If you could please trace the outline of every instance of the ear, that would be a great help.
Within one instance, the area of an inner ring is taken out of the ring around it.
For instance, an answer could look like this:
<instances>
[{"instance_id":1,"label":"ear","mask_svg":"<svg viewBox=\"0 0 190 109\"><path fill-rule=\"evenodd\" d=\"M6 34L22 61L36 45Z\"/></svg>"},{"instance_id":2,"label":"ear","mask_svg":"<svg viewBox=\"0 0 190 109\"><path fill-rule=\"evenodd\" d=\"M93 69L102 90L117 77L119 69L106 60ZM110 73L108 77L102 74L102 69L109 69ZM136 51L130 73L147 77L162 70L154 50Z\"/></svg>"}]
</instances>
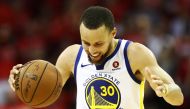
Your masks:
<instances>
[{"instance_id":1,"label":"ear","mask_svg":"<svg viewBox=\"0 0 190 109\"><path fill-rule=\"evenodd\" d=\"M115 26L111 33L113 39L116 35L117 33L117 28Z\"/></svg>"}]
</instances>

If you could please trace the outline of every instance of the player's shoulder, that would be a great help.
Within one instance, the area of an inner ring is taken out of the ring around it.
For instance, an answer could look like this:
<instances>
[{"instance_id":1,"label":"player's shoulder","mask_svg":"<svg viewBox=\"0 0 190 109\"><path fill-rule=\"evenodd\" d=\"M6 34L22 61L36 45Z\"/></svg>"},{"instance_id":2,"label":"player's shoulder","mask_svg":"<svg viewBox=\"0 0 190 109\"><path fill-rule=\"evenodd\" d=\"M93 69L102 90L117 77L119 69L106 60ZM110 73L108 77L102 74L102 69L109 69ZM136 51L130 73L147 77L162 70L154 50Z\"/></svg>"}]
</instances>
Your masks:
<instances>
[{"instance_id":1,"label":"player's shoulder","mask_svg":"<svg viewBox=\"0 0 190 109\"><path fill-rule=\"evenodd\" d=\"M127 51L126 51L131 65L133 70L135 70L143 67L149 65L154 65L156 63L156 59L154 55L150 49L144 45L139 43L134 42L130 44Z\"/></svg>"},{"instance_id":2,"label":"player's shoulder","mask_svg":"<svg viewBox=\"0 0 190 109\"><path fill-rule=\"evenodd\" d=\"M128 51L127 52L134 54L140 55L141 54L147 54L152 55L152 53L150 49L144 45L140 43L136 42L134 42L130 44L128 48Z\"/></svg>"},{"instance_id":3,"label":"player's shoulder","mask_svg":"<svg viewBox=\"0 0 190 109\"><path fill-rule=\"evenodd\" d=\"M69 46L65 49L72 52L78 52L78 51L81 46L81 45L78 44L74 44Z\"/></svg>"},{"instance_id":4,"label":"player's shoulder","mask_svg":"<svg viewBox=\"0 0 190 109\"><path fill-rule=\"evenodd\" d=\"M73 45L68 46L64 51L63 49L63 51L59 56L56 63L56 66L60 68L61 69L67 70L65 69L69 70L69 72L73 70L74 64L79 50L81 46L82 45L75 44Z\"/></svg>"},{"instance_id":5,"label":"player's shoulder","mask_svg":"<svg viewBox=\"0 0 190 109\"><path fill-rule=\"evenodd\" d=\"M76 44L74 44L69 46L62 52L62 56L63 55L69 58L75 58L76 57L81 46L82 45Z\"/></svg>"},{"instance_id":6,"label":"player's shoulder","mask_svg":"<svg viewBox=\"0 0 190 109\"><path fill-rule=\"evenodd\" d=\"M140 50L144 50L145 46L145 45L142 44L137 42L132 42L131 44L130 42L129 49L136 51Z\"/></svg>"}]
</instances>

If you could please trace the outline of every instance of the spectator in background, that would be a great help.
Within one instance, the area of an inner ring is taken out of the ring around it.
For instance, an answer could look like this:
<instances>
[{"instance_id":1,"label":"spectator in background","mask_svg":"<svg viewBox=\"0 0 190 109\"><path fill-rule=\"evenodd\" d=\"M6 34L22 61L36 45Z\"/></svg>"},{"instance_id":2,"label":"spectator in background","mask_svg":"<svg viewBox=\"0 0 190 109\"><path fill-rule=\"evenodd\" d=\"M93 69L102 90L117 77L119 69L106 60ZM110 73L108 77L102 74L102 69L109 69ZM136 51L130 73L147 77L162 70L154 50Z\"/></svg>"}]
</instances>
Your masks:
<instances>
[{"instance_id":1,"label":"spectator in background","mask_svg":"<svg viewBox=\"0 0 190 109\"><path fill-rule=\"evenodd\" d=\"M188 82L189 78L188 65L187 56L180 55L185 51L190 51L185 46L190 43L184 39L183 36L190 37L188 32L190 28L189 24L190 10L190 5L189 0L158 0L154 1L148 0L81 0L80 2L77 0L41 0L43 1L35 0L0 0L0 26L3 34L9 34L8 38L4 39L2 33L0 33L0 55L1 53L0 62L0 79L1 83L8 78L8 74L11 67L16 63L24 63L30 59L35 59L36 57L46 59L53 63L55 63L57 57L61 51L63 49L69 44L76 43L80 43L79 39L78 26L66 25L67 23L72 21L68 15L74 17L75 20L79 19L79 16L82 10L87 7L93 5L99 5L107 7L112 10L116 18L117 22L116 26L120 30L117 35L118 38L126 38L134 41L141 42L147 44L149 39L144 38L143 35L139 34L136 27L134 27L135 21L135 16L143 15L147 16L150 21L151 28L148 33L148 37L152 37L153 29L156 27L151 25L154 24L159 20L162 21L161 16L166 18L165 24L165 28L170 31L163 31L163 36L170 34L174 42L172 46L168 46L166 42L167 49L162 49L165 51L159 57L161 57L162 62L160 62L161 66L167 70L168 68L163 66L171 66L174 62L175 64L171 69L172 77L177 80L176 82L182 86L182 91L188 93L185 93L185 104L179 109L186 109L190 108L190 104L186 103L189 93L189 89ZM156 102L146 102L149 97L152 101L153 96L150 95L145 98L145 104L148 107L153 104L153 109L157 107L164 108L167 104L162 102L160 103L158 98L154 98ZM31 23L35 21L40 28L41 33L36 33L37 31L28 30L30 26L34 25ZM34 56L23 53L23 51L28 50L32 51L32 46L35 47L35 51L41 50ZM39 43L35 46L30 44L26 47L27 42L32 43L31 39L38 40ZM37 37L31 38L32 36L27 34L27 31L31 31ZM0 89L1 90L8 88L6 83ZM11 104L4 101L2 105L9 105ZM130 37L130 35L138 35L138 37ZM65 105L60 103L56 104L57 105ZM73 98L73 103L75 103L75 98ZM24 42L26 44L17 44ZM54 47L60 47L55 50ZM65 25L63 27L59 24ZM74 85L76 83L70 82ZM170 106L171 109L175 108ZM127 20L130 23L126 23ZM26 59L26 56L30 58ZM74 33L72 35L69 33ZM183 44L183 40L185 43ZM128 24L131 23L132 25Z\"/></svg>"}]
</instances>

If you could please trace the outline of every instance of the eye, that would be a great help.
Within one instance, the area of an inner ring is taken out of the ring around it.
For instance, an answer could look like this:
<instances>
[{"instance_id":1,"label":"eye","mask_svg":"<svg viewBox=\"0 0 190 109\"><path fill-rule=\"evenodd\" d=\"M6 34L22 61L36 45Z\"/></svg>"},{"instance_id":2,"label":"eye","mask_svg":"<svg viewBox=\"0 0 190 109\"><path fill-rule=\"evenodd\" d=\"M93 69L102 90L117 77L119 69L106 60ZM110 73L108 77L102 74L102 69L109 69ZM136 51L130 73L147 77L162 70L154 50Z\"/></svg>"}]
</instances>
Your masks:
<instances>
[{"instance_id":1,"label":"eye","mask_svg":"<svg viewBox=\"0 0 190 109\"><path fill-rule=\"evenodd\" d=\"M96 43L95 46L98 47L102 46L104 43Z\"/></svg>"},{"instance_id":2,"label":"eye","mask_svg":"<svg viewBox=\"0 0 190 109\"><path fill-rule=\"evenodd\" d=\"M88 46L91 45L87 42L84 42L83 40L83 44Z\"/></svg>"}]
</instances>

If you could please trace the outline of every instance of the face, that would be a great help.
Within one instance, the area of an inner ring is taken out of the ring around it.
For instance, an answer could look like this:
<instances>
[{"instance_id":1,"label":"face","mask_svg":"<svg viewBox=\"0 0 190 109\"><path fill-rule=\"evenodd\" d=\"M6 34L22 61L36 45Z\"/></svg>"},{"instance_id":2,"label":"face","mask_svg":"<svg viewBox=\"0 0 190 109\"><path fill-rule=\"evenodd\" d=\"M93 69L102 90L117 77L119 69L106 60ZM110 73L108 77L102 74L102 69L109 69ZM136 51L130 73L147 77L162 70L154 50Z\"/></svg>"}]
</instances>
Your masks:
<instances>
[{"instance_id":1,"label":"face","mask_svg":"<svg viewBox=\"0 0 190 109\"><path fill-rule=\"evenodd\" d=\"M116 31L114 28L113 31L110 32L104 25L96 29L89 29L85 27L83 23L81 23L80 28L80 33L81 37L82 45L84 49L88 55L89 61L92 63L96 64L101 62L108 54L112 48L113 38L115 37Z\"/></svg>"}]
</instances>

